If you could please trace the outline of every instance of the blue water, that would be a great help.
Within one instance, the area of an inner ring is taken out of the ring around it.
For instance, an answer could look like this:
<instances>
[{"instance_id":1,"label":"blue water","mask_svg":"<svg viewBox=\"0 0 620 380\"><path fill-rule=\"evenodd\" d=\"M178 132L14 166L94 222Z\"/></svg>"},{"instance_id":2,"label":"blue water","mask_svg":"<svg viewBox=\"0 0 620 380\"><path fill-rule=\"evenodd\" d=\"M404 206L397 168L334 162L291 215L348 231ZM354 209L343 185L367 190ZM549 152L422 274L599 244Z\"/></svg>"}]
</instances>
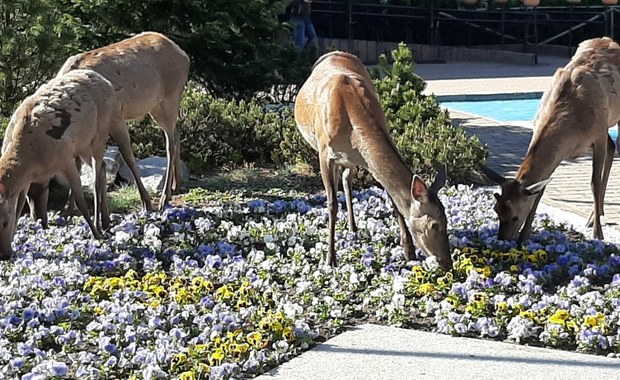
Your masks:
<instances>
[{"instance_id":1,"label":"blue water","mask_svg":"<svg viewBox=\"0 0 620 380\"><path fill-rule=\"evenodd\" d=\"M449 109L477 115L502 122L533 122L540 102L539 98L533 99L499 100L475 101L451 101L441 102L442 106ZM617 127L609 128L609 133L613 140L616 140L618 133Z\"/></svg>"}]
</instances>

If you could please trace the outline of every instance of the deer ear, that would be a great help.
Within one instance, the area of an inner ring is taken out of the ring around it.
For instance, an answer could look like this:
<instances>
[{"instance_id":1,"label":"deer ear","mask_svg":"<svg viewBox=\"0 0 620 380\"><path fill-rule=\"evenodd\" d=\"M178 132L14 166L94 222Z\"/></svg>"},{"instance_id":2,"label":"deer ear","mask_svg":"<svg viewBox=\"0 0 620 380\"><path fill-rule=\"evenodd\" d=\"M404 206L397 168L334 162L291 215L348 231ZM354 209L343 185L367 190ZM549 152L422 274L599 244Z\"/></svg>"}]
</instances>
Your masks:
<instances>
[{"instance_id":1,"label":"deer ear","mask_svg":"<svg viewBox=\"0 0 620 380\"><path fill-rule=\"evenodd\" d=\"M414 175L411 186L411 194L414 199L419 202L424 202L428 200L428 188L424 181L418 176Z\"/></svg>"},{"instance_id":2,"label":"deer ear","mask_svg":"<svg viewBox=\"0 0 620 380\"><path fill-rule=\"evenodd\" d=\"M537 194L542 191L543 191L545 187L551 180L550 177L549 179L537 182L524 188L523 191L525 194L529 196Z\"/></svg>"},{"instance_id":3,"label":"deer ear","mask_svg":"<svg viewBox=\"0 0 620 380\"><path fill-rule=\"evenodd\" d=\"M491 169L485 165L482 166L482 171L490 180L499 185L501 185L507 182L506 178L500 174Z\"/></svg>"},{"instance_id":4,"label":"deer ear","mask_svg":"<svg viewBox=\"0 0 620 380\"><path fill-rule=\"evenodd\" d=\"M9 191L8 187L5 183L0 181L0 203L4 203L9 197Z\"/></svg>"},{"instance_id":5,"label":"deer ear","mask_svg":"<svg viewBox=\"0 0 620 380\"><path fill-rule=\"evenodd\" d=\"M430 187L431 190L436 193L444 186L446 182L447 172L447 166L444 164L435 178L434 181Z\"/></svg>"}]
</instances>

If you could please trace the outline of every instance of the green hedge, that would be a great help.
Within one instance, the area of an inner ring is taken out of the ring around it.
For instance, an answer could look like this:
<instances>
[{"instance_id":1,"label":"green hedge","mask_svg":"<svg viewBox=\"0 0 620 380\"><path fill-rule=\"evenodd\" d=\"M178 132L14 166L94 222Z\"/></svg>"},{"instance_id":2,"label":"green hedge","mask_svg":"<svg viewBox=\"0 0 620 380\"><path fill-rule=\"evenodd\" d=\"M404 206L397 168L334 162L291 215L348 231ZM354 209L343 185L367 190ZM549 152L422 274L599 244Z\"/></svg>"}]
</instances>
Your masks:
<instances>
[{"instance_id":1,"label":"green hedge","mask_svg":"<svg viewBox=\"0 0 620 380\"><path fill-rule=\"evenodd\" d=\"M247 162L262 164L284 164L293 158L294 152L290 152L288 147L280 148L281 141L296 140L292 107L286 106L270 107L258 100L227 100L215 97L206 92L202 86L190 82L186 87L177 124L181 139L181 157L188 165L191 172L202 173L209 169L226 165L237 165ZM152 155L165 155L165 141L163 133L149 117L139 123L133 123L130 128L130 132L136 156L141 157ZM303 151L308 149L295 142Z\"/></svg>"}]
</instances>

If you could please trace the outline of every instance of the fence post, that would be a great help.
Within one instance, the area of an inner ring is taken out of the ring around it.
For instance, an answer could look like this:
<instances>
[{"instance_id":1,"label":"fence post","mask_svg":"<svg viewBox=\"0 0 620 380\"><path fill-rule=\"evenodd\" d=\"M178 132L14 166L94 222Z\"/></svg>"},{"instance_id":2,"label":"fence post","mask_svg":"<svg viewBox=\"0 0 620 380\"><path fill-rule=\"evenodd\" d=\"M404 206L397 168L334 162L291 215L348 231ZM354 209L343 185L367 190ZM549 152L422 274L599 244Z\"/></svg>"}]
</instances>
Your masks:
<instances>
[{"instance_id":1,"label":"fence post","mask_svg":"<svg viewBox=\"0 0 620 380\"><path fill-rule=\"evenodd\" d=\"M348 51L349 53L353 53L353 48L352 23L353 25L352 16L352 0L348 0L348 11L347 9L348 15Z\"/></svg>"}]
</instances>

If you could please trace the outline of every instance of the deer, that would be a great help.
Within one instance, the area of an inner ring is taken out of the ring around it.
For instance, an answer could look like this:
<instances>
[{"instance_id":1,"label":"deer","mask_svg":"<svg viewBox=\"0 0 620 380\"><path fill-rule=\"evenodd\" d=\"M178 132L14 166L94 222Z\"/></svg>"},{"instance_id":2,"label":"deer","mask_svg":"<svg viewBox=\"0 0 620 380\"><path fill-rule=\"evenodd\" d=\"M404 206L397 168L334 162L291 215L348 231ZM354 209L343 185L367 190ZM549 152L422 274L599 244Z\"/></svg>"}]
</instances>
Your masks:
<instances>
[{"instance_id":1,"label":"deer","mask_svg":"<svg viewBox=\"0 0 620 380\"><path fill-rule=\"evenodd\" d=\"M74 195L77 207L85 218L94 238L101 239L103 225L109 222L105 191L105 165L103 161L110 125L122 122L122 106L111 83L101 75L91 70L75 70L49 81L21 103L11 117L3 146L3 153L0 159L0 259L9 260L13 253L11 245L16 230L19 204L23 205L26 193L32 184L45 185L54 176L60 174L66 178ZM89 210L83 194L80 175L75 163L77 157L91 164L96 178L93 189L95 222L91 220Z\"/></svg>"},{"instance_id":2,"label":"deer","mask_svg":"<svg viewBox=\"0 0 620 380\"><path fill-rule=\"evenodd\" d=\"M97 49L76 54L68 58L60 69L57 75L61 76L72 70L81 69L88 69L98 72L111 82L122 105L122 116L125 121L142 119L146 114L150 114L164 132L166 139L167 165L166 175L158 209L163 210L172 198L172 192L180 191L182 184L180 149L180 141L176 127L177 117L184 88L189 76L190 60L186 53L174 42L162 34L154 32L144 32L137 35ZM35 185L29 193L31 212L35 218L44 220L47 206L38 205L44 200L48 185L40 186ZM143 211L153 211L151 199L140 179L137 167L129 167L133 176L141 198ZM119 133L112 137L118 145L123 158L133 156L129 134ZM70 194L67 209L72 209L73 200ZM136 161L131 159L125 163Z\"/></svg>"},{"instance_id":3,"label":"deer","mask_svg":"<svg viewBox=\"0 0 620 380\"><path fill-rule=\"evenodd\" d=\"M520 244L527 240L531 233L532 224L538 204L553 173L563 160L577 158L592 150L592 164L591 187L594 205L586 226L593 227L592 235L594 239L604 239L600 218L604 213L603 207L606 188L616 146L607 131L620 120L620 46L608 37L585 40L580 43L570 61L563 67L556 70L549 87L544 93L534 121L534 132L527 151L514 179L508 179L487 167L483 168L487 177L501 187L501 193L495 193L496 203L494 207L500 222L498 238L504 240L516 240Z\"/></svg>"},{"instance_id":4,"label":"deer","mask_svg":"<svg viewBox=\"0 0 620 380\"><path fill-rule=\"evenodd\" d=\"M446 212L437 194L446 181L446 169L444 165L430 187L405 164L391 137L384 112L381 107L375 88L368 72L362 62L354 55L339 51L334 51L321 56L313 65L311 74L299 90L294 106L294 116L298 130L306 142L318 152L321 177L327 196L329 241L327 252L321 259L324 263L335 267L337 263L335 252L335 225L338 207L337 194L340 175L342 180L348 214L348 228L354 234L357 230L353 212L351 192L351 173L357 166L366 169L385 189L393 206L400 228L400 241L407 259L415 259L413 240L426 255L433 255L442 269L449 270L452 266L451 250L448 239Z\"/></svg>"}]
</instances>

